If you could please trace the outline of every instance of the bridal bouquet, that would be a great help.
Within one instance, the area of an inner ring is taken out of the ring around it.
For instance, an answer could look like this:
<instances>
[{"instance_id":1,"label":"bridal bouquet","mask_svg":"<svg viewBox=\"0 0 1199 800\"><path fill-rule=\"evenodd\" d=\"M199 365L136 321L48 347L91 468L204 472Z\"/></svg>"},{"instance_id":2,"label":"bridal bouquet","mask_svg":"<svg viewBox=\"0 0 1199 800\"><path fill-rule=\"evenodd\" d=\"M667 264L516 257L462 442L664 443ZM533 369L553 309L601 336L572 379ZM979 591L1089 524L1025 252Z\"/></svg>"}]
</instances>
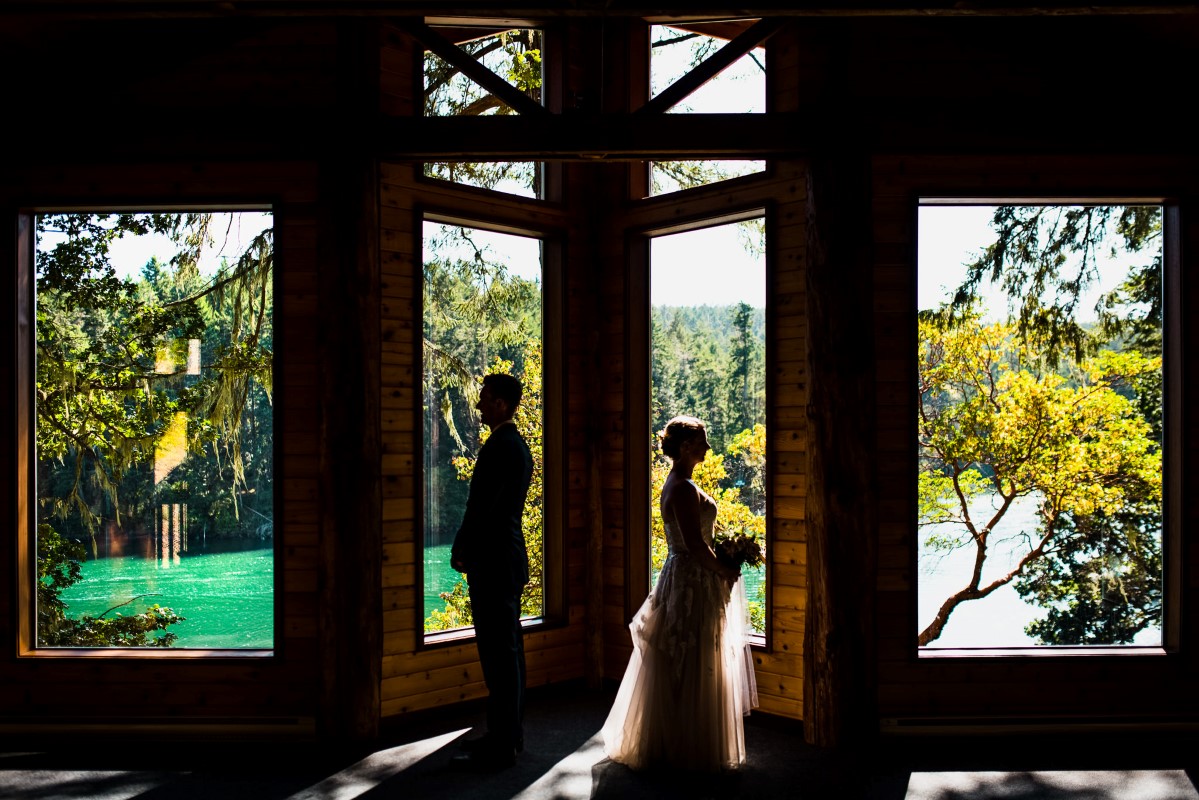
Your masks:
<instances>
[{"instance_id":1,"label":"bridal bouquet","mask_svg":"<svg viewBox=\"0 0 1199 800\"><path fill-rule=\"evenodd\" d=\"M763 563L763 556L761 548L756 539L746 533L731 533L717 532L713 538L713 549L717 558L724 564L738 570L744 566L757 567Z\"/></svg>"}]
</instances>

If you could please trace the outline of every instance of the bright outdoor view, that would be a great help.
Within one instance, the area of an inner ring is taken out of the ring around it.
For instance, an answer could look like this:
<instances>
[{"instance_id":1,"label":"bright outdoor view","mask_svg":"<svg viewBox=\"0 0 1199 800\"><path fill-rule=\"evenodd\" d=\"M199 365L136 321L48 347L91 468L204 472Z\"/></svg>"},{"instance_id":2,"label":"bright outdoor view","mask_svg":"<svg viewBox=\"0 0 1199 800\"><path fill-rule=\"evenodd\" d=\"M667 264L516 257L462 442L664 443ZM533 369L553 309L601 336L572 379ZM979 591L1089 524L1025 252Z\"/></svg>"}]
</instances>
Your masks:
<instances>
[{"instance_id":1,"label":"bright outdoor view","mask_svg":"<svg viewBox=\"0 0 1199 800\"><path fill-rule=\"evenodd\" d=\"M537 29L503 29L485 33L477 32L457 44L467 54L536 102L541 102L543 34ZM426 116L472 116L513 114L513 110L499 98L462 73L459 69L431 52L425 52L423 64L424 76L424 112ZM496 190L527 197L542 197L542 164L538 162L425 162L424 175L467 185ZM448 38L456 40L465 35L459 28L439 28Z\"/></svg>"},{"instance_id":2,"label":"bright outdoor view","mask_svg":"<svg viewBox=\"0 0 1199 800\"><path fill-rule=\"evenodd\" d=\"M274 644L274 530L272 365L273 337L273 235L271 214L256 211L235 213L56 213L37 216L36 269L37 645L43 647L273 648Z\"/></svg>"},{"instance_id":3,"label":"bright outdoor view","mask_svg":"<svg viewBox=\"0 0 1199 800\"><path fill-rule=\"evenodd\" d=\"M739 59L681 102L670 108L668 113L764 113L766 104L765 48L759 47ZM725 39L691 30L653 24L651 28L651 97L656 96L727 43ZM651 194L656 195L710 184L718 181L764 171L766 162L758 160L724 160L720 161L663 161L650 163Z\"/></svg>"},{"instance_id":4,"label":"bright outdoor view","mask_svg":"<svg viewBox=\"0 0 1199 800\"><path fill-rule=\"evenodd\" d=\"M527 392L516 421L534 452L535 472L524 518L533 578L522 599L525 616L542 614L541 367L541 264L539 240L426 221L424 232L423 406L424 410L424 631L458 629L472 624L464 579L449 566L449 550L464 510L473 458L485 434L473 409L482 373L500 369L524 378ZM765 545L765 383L764 360L765 314L764 219L758 219L653 239L653 423L657 432L673 414L692 413L706 421L714 451L696 478L720 503L719 525L727 532L745 532ZM542 92L542 32L530 29L463 30L443 27L440 31L481 64L538 103ZM759 113L765 110L764 50L757 47L669 112ZM460 116L515 113L507 104L434 53L424 53L425 115ZM724 45L728 39L696 31L651 25L651 95L656 95ZM428 162L424 175L527 197L542 196L541 164L532 162ZM653 162L650 166L653 194L698 187L764 170L764 161L706 161ZM656 456L653 469L654 575L666 553L657 501L667 462ZM760 633L764 618L764 566L746 572L754 624ZM729 36L742 29L735 25L725 31Z\"/></svg>"},{"instance_id":5,"label":"bright outdoor view","mask_svg":"<svg viewBox=\"0 0 1199 800\"><path fill-rule=\"evenodd\" d=\"M544 34L539 29L469 29L442 27L435 29L481 65L537 103L542 103ZM765 50L761 46L746 54L671 109L667 113L764 113L766 104ZM517 114L509 105L436 54L426 51L423 59L425 116L466 116ZM650 95L656 96L725 45L728 39L690 29L651 25L650 30ZM527 197L543 197L542 162L455 162L426 162L423 169L426 176ZM677 191L764 171L763 160L650 162L651 195ZM731 36L742 28L726 24L724 33Z\"/></svg>"},{"instance_id":6,"label":"bright outdoor view","mask_svg":"<svg viewBox=\"0 0 1199 800\"><path fill-rule=\"evenodd\" d=\"M756 219L653 238L651 242L651 452L652 583L666 559L667 545L658 501L671 463L658 450L655 442L671 417L681 414L695 415L705 423L712 449L694 473L695 483L717 501L716 535L748 534L766 551L765 323L766 319L765 219ZM762 634L765 620L765 565L743 569L753 629Z\"/></svg>"},{"instance_id":7,"label":"bright outdoor view","mask_svg":"<svg viewBox=\"0 0 1199 800\"><path fill-rule=\"evenodd\" d=\"M918 645L927 648L1162 644L1163 285L1162 210L1161 206L996 206L922 205L919 218L919 578Z\"/></svg>"},{"instance_id":8,"label":"bright outdoor view","mask_svg":"<svg viewBox=\"0 0 1199 800\"><path fill-rule=\"evenodd\" d=\"M525 390L514 421L532 452L534 468L522 522L530 564L530 580L522 596L522 616L535 617L543 614L542 367L542 243L539 239L492 232L484 229L425 221L423 231L423 375L424 631L429 632L467 627L473 625L465 577L450 566L450 549L464 514L473 462L488 433L475 408L484 373L507 372L521 379Z\"/></svg>"}]
</instances>

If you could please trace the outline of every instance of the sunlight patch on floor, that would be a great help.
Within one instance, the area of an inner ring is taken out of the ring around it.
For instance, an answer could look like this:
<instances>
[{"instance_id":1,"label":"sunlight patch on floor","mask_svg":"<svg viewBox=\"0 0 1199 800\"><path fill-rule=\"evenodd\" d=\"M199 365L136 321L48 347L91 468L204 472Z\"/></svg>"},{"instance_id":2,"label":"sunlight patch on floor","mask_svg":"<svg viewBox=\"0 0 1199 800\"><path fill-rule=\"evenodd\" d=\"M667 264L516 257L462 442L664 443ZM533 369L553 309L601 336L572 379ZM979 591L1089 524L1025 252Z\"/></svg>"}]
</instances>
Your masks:
<instances>
[{"instance_id":1,"label":"sunlight patch on floor","mask_svg":"<svg viewBox=\"0 0 1199 800\"><path fill-rule=\"evenodd\" d=\"M287 800L353 800L444 747L470 730L469 727L442 735L378 751L316 784L290 796Z\"/></svg>"},{"instance_id":2,"label":"sunlight patch on floor","mask_svg":"<svg viewBox=\"0 0 1199 800\"><path fill-rule=\"evenodd\" d=\"M48 770L0 770L0 797L30 797L45 798L60 797L83 798L90 800L130 800L167 784L185 773L158 773L154 772L85 770L68 771Z\"/></svg>"},{"instance_id":3,"label":"sunlight patch on floor","mask_svg":"<svg viewBox=\"0 0 1199 800\"><path fill-rule=\"evenodd\" d=\"M1074 798L1090 800L1199 800L1199 793L1183 770L1160 770L1112 771L977 772L913 772L910 778L905 800L958 800L964 797L1052 797L1067 800Z\"/></svg>"},{"instance_id":4,"label":"sunlight patch on floor","mask_svg":"<svg viewBox=\"0 0 1199 800\"><path fill-rule=\"evenodd\" d=\"M532 800L536 798L557 797L590 797L592 788L592 767L604 757L601 734L596 733L573 752L558 762L544 774L522 792L514 797L513 800Z\"/></svg>"}]
</instances>

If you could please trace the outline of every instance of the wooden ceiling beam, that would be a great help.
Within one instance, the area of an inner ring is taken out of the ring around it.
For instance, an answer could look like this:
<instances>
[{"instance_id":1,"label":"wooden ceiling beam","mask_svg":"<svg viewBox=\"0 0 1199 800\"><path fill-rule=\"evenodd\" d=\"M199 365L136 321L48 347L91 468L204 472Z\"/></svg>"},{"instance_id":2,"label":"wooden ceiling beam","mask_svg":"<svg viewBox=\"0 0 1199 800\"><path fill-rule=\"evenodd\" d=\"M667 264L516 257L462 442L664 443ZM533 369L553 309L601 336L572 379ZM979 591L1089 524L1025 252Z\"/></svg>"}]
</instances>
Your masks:
<instances>
[{"instance_id":1,"label":"wooden ceiling beam","mask_svg":"<svg viewBox=\"0 0 1199 800\"><path fill-rule=\"evenodd\" d=\"M798 151L802 121L796 115L700 114L622 115L568 114L542 116L536 119L509 115L466 118L396 118L382 122L375 148L382 159L470 160L474 161L587 159L602 160L642 160L670 154L695 158L758 158Z\"/></svg>"},{"instance_id":2,"label":"wooden ceiling beam","mask_svg":"<svg viewBox=\"0 0 1199 800\"><path fill-rule=\"evenodd\" d=\"M631 0L528 0L469 0L454 5L454 16L465 18L518 18L539 19L635 17L658 23L775 17L929 17L1062 16L1198 14L1195 2L1161 2L1139 3L1128 0L1060 0L1056 2L1019 3L991 0L964 3L957 0L917 3L892 0L858 0L848 3L825 0L760 0L743 5L729 5L727 0L695 0L674 5ZM6 0L0 16L11 17L25 15L86 18L271 16L276 17L313 16L333 17L364 16L447 18L444 0L186 0Z\"/></svg>"},{"instance_id":3,"label":"wooden ceiling beam","mask_svg":"<svg viewBox=\"0 0 1199 800\"><path fill-rule=\"evenodd\" d=\"M644 160L793 158L841 148L877 149L883 142L907 152L956 152L961 140L956 131L964 109L939 103L929 105L898 101L893 104L880 103L855 111L838 104L814 105L801 112L758 114L554 114L533 118L509 115L468 118L393 118L380 121L370 137L365 134L360 144L383 160L483 161L548 160L640 161ZM1137 139L1138 122L1135 118L1097 130L1083 142L1071 134L1076 123L1066 114L1033 129L1014 121L974 132L969 146L989 152L1082 153L1124 148ZM1165 129L1154 143L1163 153L1194 148L1184 127Z\"/></svg>"},{"instance_id":4,"label":"wooden ceiling beam","mask_svg":"<svg viewBox=\"0 0 1199 800\"><path fill-rule=\"evenodd\" d=\"M396 21L399 26L426 48L447 62L518 113L533 116L544 116L549 112L541 105L497 75L469 54L426 25L415 20Z\"/></svg>"},{"instance_id":5,"label":"wooden ceiling beam","mask_svg":"<svg viewBox=\"0 0 1199 800\"><path fill-rule=\"evenodd\" d=\"M663 113L696 91L722 71L761 44L784 26L785 22L778 18L761 19L751 26L650 100L635 113L642 114Z\"/></svg>"}]
</instances>

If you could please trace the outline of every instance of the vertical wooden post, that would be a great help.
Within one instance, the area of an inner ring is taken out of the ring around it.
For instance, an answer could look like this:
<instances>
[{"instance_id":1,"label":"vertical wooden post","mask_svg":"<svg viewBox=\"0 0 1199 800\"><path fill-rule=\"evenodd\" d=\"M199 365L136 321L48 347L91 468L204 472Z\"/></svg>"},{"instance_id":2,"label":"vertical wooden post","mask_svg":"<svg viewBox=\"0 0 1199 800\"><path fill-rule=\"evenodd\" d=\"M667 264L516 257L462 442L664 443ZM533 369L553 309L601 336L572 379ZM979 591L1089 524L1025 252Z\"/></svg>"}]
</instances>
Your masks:
<instances>
[{"instance_id":1,"label":"vertical wooden post","mask_svg":"<svg viewBox=\"0 0 1199 800\"><path fill-rule=\"evenodd\" d=\"M807 508L809 593L804 646L804 726L807 742L822 746L842 745L864 739L874 730L873 619L876 501L872 459L874 423L870 184L869 160L864 154L850 153L813 160L809 175L809 261L807 295L809 381L809 489Z\"/></svg>"},{"instance_id":2,"label":"vertical wooden post","mask_svg":"<svg viewBox=\"0 0 1199 800\"><path fill-rule=\"evenodd\" d=\"M320 330L318 336L322 384L320 392L320 502L321 530L319 566L322 734L335 738L362 740L378 735L382 661L382 575L380 407L380 334L378 168L366 145L354 139L365 128L354 121L371 119L377 106L379 31L376 21L345 21L339 26L338 81L341 137L336 138L322 160L319 242Z\"/></svg>"}]
</instances>

